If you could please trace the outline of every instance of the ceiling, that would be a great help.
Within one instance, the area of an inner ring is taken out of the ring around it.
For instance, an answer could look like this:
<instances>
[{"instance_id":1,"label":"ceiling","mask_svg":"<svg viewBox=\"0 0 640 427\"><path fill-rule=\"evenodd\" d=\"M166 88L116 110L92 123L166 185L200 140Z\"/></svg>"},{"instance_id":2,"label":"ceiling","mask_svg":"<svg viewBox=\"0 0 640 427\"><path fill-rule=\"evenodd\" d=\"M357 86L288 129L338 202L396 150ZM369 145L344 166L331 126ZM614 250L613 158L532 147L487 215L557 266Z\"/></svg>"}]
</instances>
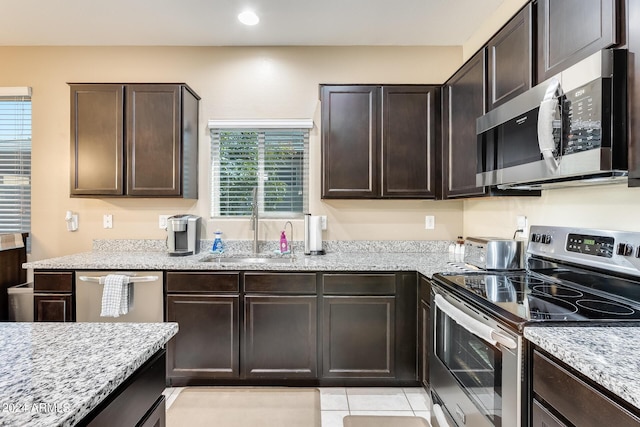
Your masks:
<instances>
[{"instance_id":1,"label":"ceiling","mask_svg":"<svg viewBox=\"0 0 640 427\"><path fill-rule=\"evenodd\" d=\"M351 45L389 45L394 46L443 45L462 45L488 16L505 0L224 0L0 0L0 45L10 46L31 45L129 45L204 46ZM251 8L257 12L261 20L257 26L248 27L239 23L235 16L246 8Z\"/></svg>"}]
</instances>

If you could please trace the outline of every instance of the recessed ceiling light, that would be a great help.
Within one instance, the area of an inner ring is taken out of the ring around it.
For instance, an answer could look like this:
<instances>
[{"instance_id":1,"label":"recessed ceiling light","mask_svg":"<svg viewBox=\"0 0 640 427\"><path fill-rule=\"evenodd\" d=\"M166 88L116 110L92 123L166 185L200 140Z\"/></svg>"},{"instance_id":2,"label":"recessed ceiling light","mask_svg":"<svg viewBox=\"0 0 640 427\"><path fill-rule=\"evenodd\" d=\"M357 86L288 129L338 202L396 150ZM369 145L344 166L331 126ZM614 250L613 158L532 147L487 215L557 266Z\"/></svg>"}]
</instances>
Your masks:
<instances>
[{"instance_id":1,"label":"recessed ceiling light","mask_svg":"<svg viewBox=\"0 0 640 427\"><path fill-rule=\"evenodd\" d=\"M238 15L238 18L240 22L246 25L252 26L258 24L259 20L259 17L252 11L244 11Z\"/></svg>"}]
</instances>

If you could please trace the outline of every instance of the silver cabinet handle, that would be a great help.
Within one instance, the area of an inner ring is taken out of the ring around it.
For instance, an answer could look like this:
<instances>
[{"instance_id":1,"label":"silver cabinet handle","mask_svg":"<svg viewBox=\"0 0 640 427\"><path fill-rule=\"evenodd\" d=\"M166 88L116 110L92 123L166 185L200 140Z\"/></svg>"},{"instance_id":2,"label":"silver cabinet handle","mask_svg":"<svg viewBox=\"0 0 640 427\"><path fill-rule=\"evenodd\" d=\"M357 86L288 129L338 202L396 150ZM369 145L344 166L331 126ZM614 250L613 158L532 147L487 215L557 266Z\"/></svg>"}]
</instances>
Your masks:
<instances>
[{"instance_id":1,"label":"silver cabinet handle","mask_svg":"<svg viewBox=\"0 0 640 427\"><path fill-rule=\"evenodd\" d=\"M131 276L129 280L130 283L146 282L150 282L158 280L158 276ZM104 282L107 276L79 276L78 279L82 281L91 282L95 282L100 284L104 284Z\"/></svg>"},{"instance_id":2,"label":"silver cabinet handle","mask_svg":"<svg viewBox=\"0 0 640 427\"><path fill-rule=\"evenodd\" d=\"M435 302L436 306L459 325L468 331L482 339L493 344L498 343L508 348L513 349L517 348L517 342L511 338L503 334L468 315L450 303L440 294L435 294Z\"/></svg>"}]
</instances>

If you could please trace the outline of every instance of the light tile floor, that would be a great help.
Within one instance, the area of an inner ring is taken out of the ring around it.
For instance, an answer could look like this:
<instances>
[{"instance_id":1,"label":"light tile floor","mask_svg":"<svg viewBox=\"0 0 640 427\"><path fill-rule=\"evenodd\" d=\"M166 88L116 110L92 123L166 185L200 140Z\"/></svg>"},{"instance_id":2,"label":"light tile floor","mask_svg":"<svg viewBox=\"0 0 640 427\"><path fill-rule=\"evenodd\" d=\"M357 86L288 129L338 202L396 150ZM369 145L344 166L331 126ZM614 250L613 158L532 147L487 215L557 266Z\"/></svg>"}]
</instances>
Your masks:
<instances>
[{"instance_id":1,"label":"light tile floor","mask_svg":"<svg viewBox=\"0 0 640 427\"><path fill-rule=\"evenodd\" d=\"M373 415L420 416L429 421L430 416L429 407L429 396L423 388L344 388L337 387L333 388L320 388L322 427L343 427L343 418L348 415ZM183 388L166 388L164 392L167 409L171 406Z\"/></svg>"}]
</instances>

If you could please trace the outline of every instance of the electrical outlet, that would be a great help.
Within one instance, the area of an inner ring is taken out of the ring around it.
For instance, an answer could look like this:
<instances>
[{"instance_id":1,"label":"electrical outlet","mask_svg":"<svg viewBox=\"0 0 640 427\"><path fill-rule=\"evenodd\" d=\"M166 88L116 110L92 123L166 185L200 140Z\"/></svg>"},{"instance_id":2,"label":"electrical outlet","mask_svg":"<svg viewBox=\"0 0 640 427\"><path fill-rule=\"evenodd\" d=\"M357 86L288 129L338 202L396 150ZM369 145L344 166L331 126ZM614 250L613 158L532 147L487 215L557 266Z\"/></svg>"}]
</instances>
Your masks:
<instances>
[{"instance_id":1,"label":"electrical outlet","mask_svg":"<svg viewBox=\"0 0 640 427\"><path fill-rule=\"evenodd\" d=\"M425 216L425 229L430 230L436 229L435 228L435 217L432 215L429 215Z\"/></svg>"},{"instance_id":2,"label":"electrical outlet","mask_svg":"<svg viewBox=\"0 0 640 427\"><path fill-rule=\"evenodd\" d=\"M159 222L158 224L160 229L167 229L167 224L168 218L172 215L159 215Z\"/></svg>"},{"instance_id":3,"label":"electrical outlet","mask_svg":"<svg viewBox=\"0 0 640 427\"><path fill-rule=\"evenodd\" d=\"M525 231L526 231L527 223L527 217L523 215L518 215L516 218L516 224L517 228L522 230Z\"/></svg>"},{"instance_id":4,"label":"electrical outlet","mask_svg":"<svg viewBox=\"0 0 640 427\"><path fill-rule=\"evenodd\" d=\"M111 214L107 214L103 215L103 227L106 229L112 229L113 227L113 218Z\"/></svg>"},{"instance_id":5,"label":"electrical outlet","mask_svg":"<svg viewBox=\"0 0 640 427\"><path fill-rule=\"evenodd\" d=\"M327 216L324 216L324 215L320 217L321 219L321 229L323 230L327 230Z\"/></svg>"}]
</instances>

